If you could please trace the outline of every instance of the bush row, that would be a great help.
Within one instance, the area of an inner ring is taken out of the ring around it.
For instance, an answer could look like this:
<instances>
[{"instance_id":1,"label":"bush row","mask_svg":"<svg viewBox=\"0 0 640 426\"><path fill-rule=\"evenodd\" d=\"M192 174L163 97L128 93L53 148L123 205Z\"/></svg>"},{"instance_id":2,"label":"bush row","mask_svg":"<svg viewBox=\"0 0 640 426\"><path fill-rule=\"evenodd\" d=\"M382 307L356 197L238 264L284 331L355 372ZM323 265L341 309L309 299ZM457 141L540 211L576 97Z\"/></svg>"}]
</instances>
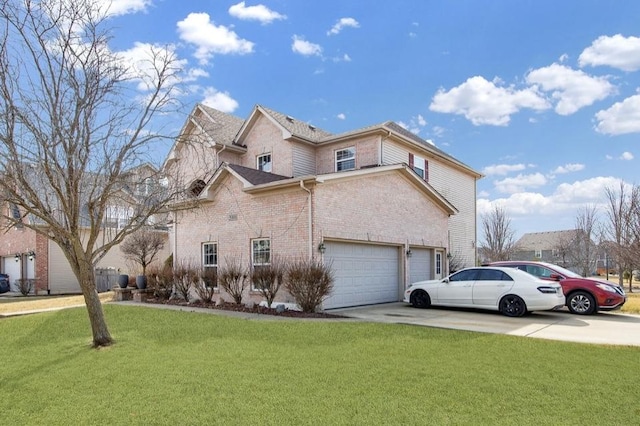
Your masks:
<instances>
[{"instance_id":1,"label":"bush row","mask_svg":"<svg viewBox=\"0 0 640 426\"><path fill-rule=\"evenodd\" d=\"M186 262L171 267L167 266L151 268L147 270L148 284L155 297L168 299L172 294L189 302L193 290L199 299L208 303L212 302L217 290L220 289L227 293L235 304L241 304L250 286L256 291L260 292L270 308L282 286L291 295L303 312L315 312L330 293L333 287L334 278L331 266L323 263L317 259L303 259L291 261L285 261L281 259L272 259L270 264L258 266L245 266L238 258L227 258L223 266L202 269Z\"/></svg>"}]
</instances>

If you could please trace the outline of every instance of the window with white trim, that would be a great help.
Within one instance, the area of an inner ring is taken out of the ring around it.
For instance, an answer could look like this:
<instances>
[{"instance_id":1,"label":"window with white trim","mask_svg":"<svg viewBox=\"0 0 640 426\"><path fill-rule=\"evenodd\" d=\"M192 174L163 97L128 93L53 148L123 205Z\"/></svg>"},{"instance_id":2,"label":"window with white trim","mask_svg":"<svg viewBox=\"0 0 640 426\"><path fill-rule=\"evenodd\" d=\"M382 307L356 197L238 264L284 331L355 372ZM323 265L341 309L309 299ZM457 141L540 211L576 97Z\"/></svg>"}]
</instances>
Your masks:
<instances>
[{"instance_id":1,"label":"window with white trim","mask_svg":"<svg viewBox=\"0 0 640 426\"><path fill-rule=\"evenodd\" d=\"M257 159L257 169L261 171L268 172L272 172L272 165L271 154L269 153L267 154L263 154L258 156Z\"/></svg>"},{"instance_id":2,"label":"window with white trim","mask_svg":"<svg viewBox=\"0 0 640 426\"><path fill-rule=\"evenodd\" d=\"M541 259L542 257L542 250L535 250L534 255L535 258Z\"/></svg>"},{"instance_id":3,"label":"window with white trim","mask_svg":"<svg viewBox=\"0 0 640 426\"><path fill-rule=\"evenodd\" d=\"M258 239L251 240L251 251L252 265L253 269L254 269L270 265L271 259L270 239L266 238ZM257 290L252 283L252 290Z\"/></svg>"},{"instance_id":4,"label":"window with white trim","mask_svg":"<svg viewBox=\"0 0 640 426\"><path fill-rule=\"evenodd\" d=\"M423 180L428 181L428 161L421 157L415 155L409 152L409 165Z\"/></svg>"},{"instance_id":5,"label":"window with white trim","mask_svg":"<svg viewBox=\"0 0 640 426\"><path fill-rule=\"evenodd\" d=\"M217 271L218 262L217 243L213 243L202 243L202 264L205 271L209 269L216 269ZM215 282L213 287L217 287L217 282ZM207 276L206 272L204 276Z\"/></svg>"},{"instance_id":6,"label":"window with white trim","mask_svg":"<svg viewBox=\"0 0 640 426\"><path fill-rule=\"evenodd\" d=\"M354 146L349 148L341 149L335 151L335 169L337 172L342 171L351 170L355 169L355 158L356 150Z\"/></svg>"}]
</instances>

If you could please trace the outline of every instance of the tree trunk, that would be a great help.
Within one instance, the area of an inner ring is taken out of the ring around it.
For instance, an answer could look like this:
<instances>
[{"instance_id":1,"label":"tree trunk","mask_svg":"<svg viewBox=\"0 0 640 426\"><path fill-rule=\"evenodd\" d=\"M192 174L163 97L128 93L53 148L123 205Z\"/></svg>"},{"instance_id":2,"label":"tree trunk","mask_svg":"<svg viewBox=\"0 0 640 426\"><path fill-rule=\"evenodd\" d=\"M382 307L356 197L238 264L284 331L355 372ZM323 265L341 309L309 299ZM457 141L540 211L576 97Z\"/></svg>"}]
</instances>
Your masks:
<instances>
[{"instance_id":1,"label":"tree trunk","mask_svg":"<svg viewBox=\"0 0 640 426\"><path fill-rule=\"evenodd\" d=\"M114 343L107 326L102 306L96 286L93 270L90 267L89 271L83 271L80 285L82 290L91 326L93 338L93 348L108 346Z\"/></svg>"}]
</instances>

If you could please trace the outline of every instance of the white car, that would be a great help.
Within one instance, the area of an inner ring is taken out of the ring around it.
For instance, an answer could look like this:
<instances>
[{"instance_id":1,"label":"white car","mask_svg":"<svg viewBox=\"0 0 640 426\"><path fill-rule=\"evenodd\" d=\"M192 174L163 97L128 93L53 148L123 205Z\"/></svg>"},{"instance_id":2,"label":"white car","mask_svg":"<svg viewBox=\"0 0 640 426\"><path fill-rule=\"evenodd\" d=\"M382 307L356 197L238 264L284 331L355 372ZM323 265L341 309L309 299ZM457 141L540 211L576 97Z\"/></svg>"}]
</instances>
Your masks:
<instances>
[{"instance_id":1,"label":"white car","mask_svg":"<svg viewBox=\"0 0 640 426\"><path fill-rule=\"evenodd\" d=\"M443 279L415 282L404 292L404 302L409 303L418 308L426 308L432 305L474 308L492 310L496 310L507 316L514 317L522 316L528 312L538 310L549 310L562 308L566 302L561 286L557 283L540 279L526 272L514 268L502 267L474 267L464 269L454 273Z\"/></svg>"}]
</instances>

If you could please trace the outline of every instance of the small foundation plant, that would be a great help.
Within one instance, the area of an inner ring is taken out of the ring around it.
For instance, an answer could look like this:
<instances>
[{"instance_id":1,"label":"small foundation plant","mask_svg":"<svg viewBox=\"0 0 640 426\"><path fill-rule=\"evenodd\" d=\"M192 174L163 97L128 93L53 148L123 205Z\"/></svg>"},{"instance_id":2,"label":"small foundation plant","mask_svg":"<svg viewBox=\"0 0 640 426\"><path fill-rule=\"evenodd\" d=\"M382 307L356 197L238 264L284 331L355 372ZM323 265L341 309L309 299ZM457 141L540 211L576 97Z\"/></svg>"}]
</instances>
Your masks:
<instances>
[{"instance_id":1,"label":"small foundation plant","mask_svg":"<svg viewBox=\"0 0 640 426\"><path fill-rule=\"evenodd\" d=\"M247 288L249 281L249 275L246 268L243 265L241 258L233 257L230 256L225 258L225 265L218 267L218 284L232 299L234 303L238 305L242 304L245 290Z\"/></svg>"},{"instance_id":2,"label":"small foundation plant","mask_svg":"<svg viewBox=\"0 0 640 426\"><path fill-rule=\"evenodd\" d=\"M290 264L286 272L284 283L285 288L304 312L309 313L316 312L322 303L329 295L333 289L334 277L331 265L324 263L318 259L315 258L311 259L302 259Z\"/></svg>"}]
</instances>

